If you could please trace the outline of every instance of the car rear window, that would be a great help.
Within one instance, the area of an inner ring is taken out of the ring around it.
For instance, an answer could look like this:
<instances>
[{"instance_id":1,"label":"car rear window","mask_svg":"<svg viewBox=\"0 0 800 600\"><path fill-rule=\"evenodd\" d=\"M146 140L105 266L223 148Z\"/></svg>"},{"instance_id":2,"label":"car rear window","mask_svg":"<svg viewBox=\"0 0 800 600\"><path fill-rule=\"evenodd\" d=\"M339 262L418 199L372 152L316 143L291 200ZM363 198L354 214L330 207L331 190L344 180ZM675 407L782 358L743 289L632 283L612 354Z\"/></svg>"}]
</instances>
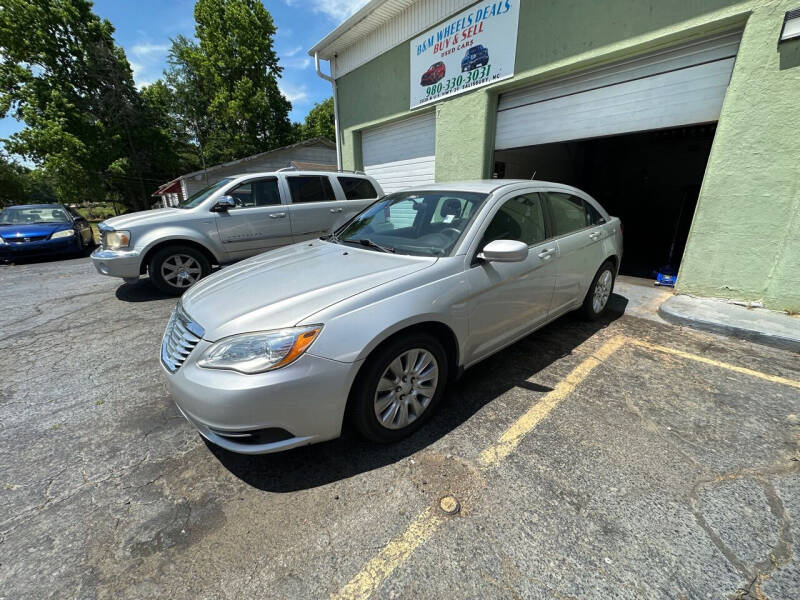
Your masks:
<instances>
[{"instance_id":1,"label":"car rear window","mask_svg":"<svg viewBox=\"0 0 800 600\"><path fill-rule=\"evenodd\" d=\"M351 200L370 199L377 198L377 192L369 180L363 178L351 177L338 177L338 180L344 192L346 199Z\"/></svg>"},{"instance_id":2,"label":"car rear window","mask_svg":"<svg viewBox=\"0 0 800 600\"><path fill-rule=\"evenodd\" d=\"M309 202L332 201L336 199L328 177L326 176L295 176L287 178L293 203L304 203Z\"/></svg>"}]
</instances>

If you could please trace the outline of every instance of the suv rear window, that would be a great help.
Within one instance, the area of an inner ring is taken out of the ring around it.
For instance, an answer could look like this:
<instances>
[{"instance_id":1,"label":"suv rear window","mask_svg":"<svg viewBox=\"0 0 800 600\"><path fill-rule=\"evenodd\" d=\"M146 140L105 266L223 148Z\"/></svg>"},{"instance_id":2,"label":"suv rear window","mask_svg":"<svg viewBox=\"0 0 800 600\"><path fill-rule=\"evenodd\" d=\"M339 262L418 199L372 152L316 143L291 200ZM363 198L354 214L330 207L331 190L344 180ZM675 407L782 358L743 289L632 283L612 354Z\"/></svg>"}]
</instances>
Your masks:
<instances>
[{"instance_id":1,"label":"suv rear window","mask_svg":"<svg viewBox=\"0 0 800 600\"><path fill-rule=\"evenodd\" d=\"M331 201L335 200L335 195L329 180L328 176L295 176L287 178L293 203L303 203L310 202Z\"/></svg>"},{"instance_id":2,"label":"suv rear window","mask_svg":"<svg viewBox=\"0 0 800 600\"><path fill-rule=\"evenodd\" d=\"M369 180L363 178L351 177L338 177L338 180L344 192L346 199L351 200L370 199L377 198L377 192Z\"/></svg>"}]
</instances>

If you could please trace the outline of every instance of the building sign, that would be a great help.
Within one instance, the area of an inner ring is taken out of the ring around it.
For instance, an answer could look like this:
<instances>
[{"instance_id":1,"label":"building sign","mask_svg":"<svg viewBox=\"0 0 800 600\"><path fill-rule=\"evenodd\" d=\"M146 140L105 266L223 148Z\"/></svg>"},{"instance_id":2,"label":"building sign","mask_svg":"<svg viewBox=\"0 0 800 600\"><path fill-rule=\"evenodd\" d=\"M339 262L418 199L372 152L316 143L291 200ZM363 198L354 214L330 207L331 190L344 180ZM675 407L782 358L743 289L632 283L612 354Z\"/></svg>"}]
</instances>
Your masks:
<instances>
[{"instance_id":1,"label":"building sign","mask_svg":"<svg viewBox=\"0 0 800 600\"><path fill-rule=\"evenodd\" d=\"M498 0L493 2L482 2L458 14L414 39L410 41L411 89L411 109L513 76L514 72L520 0Z\"/></svg>"}]
</instances>

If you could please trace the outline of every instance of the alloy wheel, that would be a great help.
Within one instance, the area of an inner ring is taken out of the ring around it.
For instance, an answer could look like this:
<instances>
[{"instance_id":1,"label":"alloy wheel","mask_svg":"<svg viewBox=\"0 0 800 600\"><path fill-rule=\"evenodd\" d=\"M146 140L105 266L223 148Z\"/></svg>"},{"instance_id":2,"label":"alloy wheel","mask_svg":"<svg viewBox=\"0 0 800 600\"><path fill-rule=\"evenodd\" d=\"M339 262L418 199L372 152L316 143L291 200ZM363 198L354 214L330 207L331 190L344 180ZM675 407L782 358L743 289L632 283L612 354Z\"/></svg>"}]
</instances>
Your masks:
<instances>
[{"instance_id":1,"label":"alloy wheel","mask_svg":"<svg viewBox=\"0 0 800 600\"><path fill-rule=\"evenodd\" d=\"M162 264L160 269L162 278L170 285L181 289L189 287L198 281L202 275L202 268L199 262L191 256L184 254L177 254L168 257Z\"/></svg>"},{"instance_id":2,"label":"alloy wheel","mask_svg":"<svg viewBox=\"0 0 800 600\"><path fill-rule=\"evenodd\" d=\"M595 286L592 305L594 311L599 314L605 307L609 299L613 283L613 278L612 273L608 270L604 270L598 278Z\"/></svg>"},{"instance_id":3,"label":"alloy wheel","mask_svg":"<svg viewBox=\"0 0 800 600\"><path fill-rule=\"evenodd\" d=\"M396 430L402 429L417 420L429 406L437 390L439 369L437 360L430 351L420 348L415 348L403 352L389 363L379 380L374 397L374 412L381 425L388 429Z\"/></svg>"}]
</instances>

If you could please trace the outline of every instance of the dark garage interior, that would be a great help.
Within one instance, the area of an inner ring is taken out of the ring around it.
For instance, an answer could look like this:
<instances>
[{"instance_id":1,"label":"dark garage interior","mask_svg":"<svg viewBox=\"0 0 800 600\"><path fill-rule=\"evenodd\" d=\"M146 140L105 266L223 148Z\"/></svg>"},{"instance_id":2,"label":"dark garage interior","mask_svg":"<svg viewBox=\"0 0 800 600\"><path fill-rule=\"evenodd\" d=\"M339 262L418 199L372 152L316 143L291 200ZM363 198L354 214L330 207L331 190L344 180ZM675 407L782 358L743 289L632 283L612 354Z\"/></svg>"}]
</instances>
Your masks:
<instances>
[{"instance_id":1,"label":"dark garage interior","mask_svg":"<svg viewBox=\"0 0 800 600\"><path fill-rule=\"evenodd\" d=\"M677 272L686 242L717 124L712 123L585 140L564 142L495 151L495 177L535 179L569 184L584 190L600 202L609 213L620 218L624 229L624 255L620 271L627 275L654 278L658 271L670 268Z\"/></svg>"}]
</instances>

